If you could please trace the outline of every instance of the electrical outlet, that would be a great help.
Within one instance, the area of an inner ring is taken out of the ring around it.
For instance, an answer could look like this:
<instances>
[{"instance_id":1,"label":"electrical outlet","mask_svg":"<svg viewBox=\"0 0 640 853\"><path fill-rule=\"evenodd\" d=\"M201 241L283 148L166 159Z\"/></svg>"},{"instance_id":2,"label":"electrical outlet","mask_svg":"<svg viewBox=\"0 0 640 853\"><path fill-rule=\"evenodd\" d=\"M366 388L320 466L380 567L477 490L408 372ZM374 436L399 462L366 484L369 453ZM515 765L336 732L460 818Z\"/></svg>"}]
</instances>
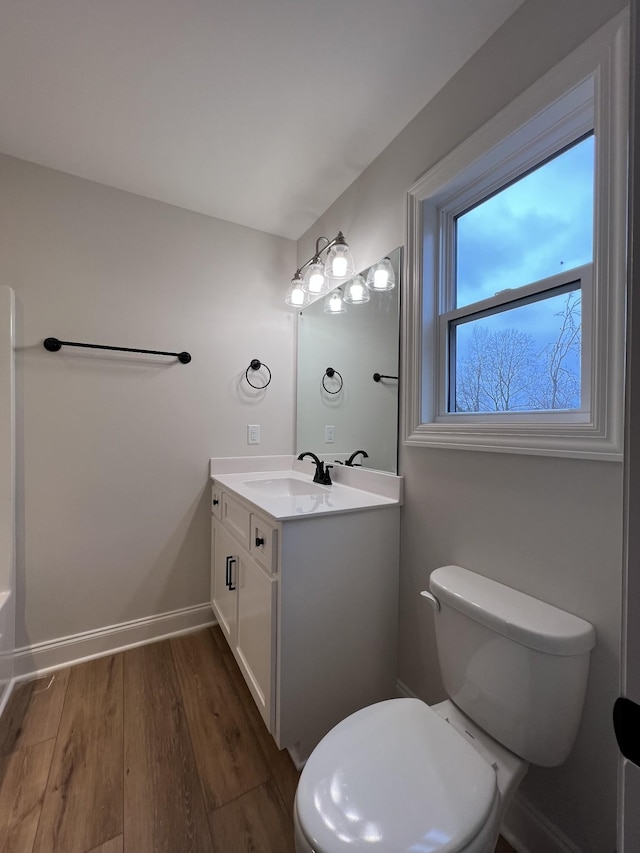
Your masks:
<instances>
[{"instance_id":1,"label":"electrical outlet","mask_svg":"<svg viewBox=\"0 0 640 853\"><path fill-rule=\"evenodd\" d=\"M247 426L247 443L257 445L255 444L260 444L260 425L256 424Z\"/></svg>"},{"instance_id":2,"label":"electrical outlet","mask_svg":"<svg viewBox=\"0 0 640 853\"><path fill-rule=\"evenodd\" d=\"M331 425L325 425L325 443L335 443L335 426Z\"/></svg>"}]
</instances>

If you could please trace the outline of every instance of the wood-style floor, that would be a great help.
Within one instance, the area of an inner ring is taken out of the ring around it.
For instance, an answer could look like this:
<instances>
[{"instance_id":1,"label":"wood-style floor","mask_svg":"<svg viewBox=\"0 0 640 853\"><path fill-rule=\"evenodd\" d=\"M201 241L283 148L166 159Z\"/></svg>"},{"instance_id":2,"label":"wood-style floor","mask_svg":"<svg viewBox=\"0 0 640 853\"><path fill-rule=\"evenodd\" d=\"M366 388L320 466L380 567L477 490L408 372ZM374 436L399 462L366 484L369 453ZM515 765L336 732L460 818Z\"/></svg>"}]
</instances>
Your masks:
<instances>
[{"instance_id":1,"label":"wood-style floor","mask_svg":"<svg viewBox=\"0 0 640 853\"><path fill-rule=\"evenodd\" d=\"M0 852L5 853L292 853L294 847L291 814L298 775L286 751L279 751L263 723L231 653L217 627L84 663L37 680L17 685L0 722ZM501 839L495 853L508 853L513 849Z\"/></svg>"}]
</instances>

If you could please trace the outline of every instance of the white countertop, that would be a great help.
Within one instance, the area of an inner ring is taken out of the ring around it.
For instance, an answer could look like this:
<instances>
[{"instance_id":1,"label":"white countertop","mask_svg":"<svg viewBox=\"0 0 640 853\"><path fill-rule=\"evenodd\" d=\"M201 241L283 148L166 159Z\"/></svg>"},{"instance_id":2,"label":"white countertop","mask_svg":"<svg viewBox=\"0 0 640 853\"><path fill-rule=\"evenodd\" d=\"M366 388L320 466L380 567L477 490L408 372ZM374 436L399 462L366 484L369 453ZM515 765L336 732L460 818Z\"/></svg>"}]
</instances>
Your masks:
<instances>
[{"instance_id":1,"label":"white countertop","mask_svg":"<svg viewBox=\"0 0 640 853\"><path fill-rule=\"evenodd\" d=\"M244 458L211 459L211 479L223 488L231 491L278 521L296 519L306 516L353 512L366 509L397 506L401 503L402 485L400 477L366 470L361 472L345 471L337 467L331 471L332 479L337 474L332 485L327 486L313 483L314 464L301 463L294 457L244 457ZM343 478L353 481L359 478L367 488L359 488L336 481ZM379 480L380 488L374 490ZM299 491L303 494L291 493Z\"/></svg>"}]
</instances>

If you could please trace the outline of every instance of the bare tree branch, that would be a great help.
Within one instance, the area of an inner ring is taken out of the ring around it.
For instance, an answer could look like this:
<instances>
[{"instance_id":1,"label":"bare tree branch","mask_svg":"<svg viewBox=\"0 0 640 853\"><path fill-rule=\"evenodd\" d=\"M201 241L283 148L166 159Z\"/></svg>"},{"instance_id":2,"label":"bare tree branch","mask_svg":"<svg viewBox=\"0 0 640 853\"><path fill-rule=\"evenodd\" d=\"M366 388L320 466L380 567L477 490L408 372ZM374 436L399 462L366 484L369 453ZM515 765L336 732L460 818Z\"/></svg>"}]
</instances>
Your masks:
<instances>
[{"instance_id":1,"label":"bare tree branch","mask_svg":"<svg viewBox=\"0 0 640 853\"><path fill-rule=\"evenodd\" d=\"M519 411L573 409L580 407L581 293L571 292L567 296L562 310L555 315L559 318L558 334L556 340L537 351L534 336L513 328L491 331L478 323L474 324L463 354L459 355L455 379L455 409L459 412Z\"/></svg>"}]
</instances>

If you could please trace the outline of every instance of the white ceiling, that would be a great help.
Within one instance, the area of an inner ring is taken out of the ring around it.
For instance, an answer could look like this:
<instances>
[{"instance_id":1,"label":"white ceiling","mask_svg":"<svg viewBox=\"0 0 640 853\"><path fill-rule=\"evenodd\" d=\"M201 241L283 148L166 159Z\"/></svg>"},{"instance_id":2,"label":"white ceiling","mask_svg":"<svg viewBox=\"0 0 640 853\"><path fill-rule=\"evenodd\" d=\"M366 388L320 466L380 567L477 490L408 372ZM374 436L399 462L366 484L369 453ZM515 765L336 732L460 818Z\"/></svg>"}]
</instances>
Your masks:
<instances>
[{"instance_id":1,"label":"white ceiling","mask_svg":"<svg viewBox=\"0 0 640 853\"><path fill-rule=\"evenodd\" d=\"M298 239L522 2L518 0L0 0L0 151L112 186L292 239Z\"/></svg>"}]
</instances>

